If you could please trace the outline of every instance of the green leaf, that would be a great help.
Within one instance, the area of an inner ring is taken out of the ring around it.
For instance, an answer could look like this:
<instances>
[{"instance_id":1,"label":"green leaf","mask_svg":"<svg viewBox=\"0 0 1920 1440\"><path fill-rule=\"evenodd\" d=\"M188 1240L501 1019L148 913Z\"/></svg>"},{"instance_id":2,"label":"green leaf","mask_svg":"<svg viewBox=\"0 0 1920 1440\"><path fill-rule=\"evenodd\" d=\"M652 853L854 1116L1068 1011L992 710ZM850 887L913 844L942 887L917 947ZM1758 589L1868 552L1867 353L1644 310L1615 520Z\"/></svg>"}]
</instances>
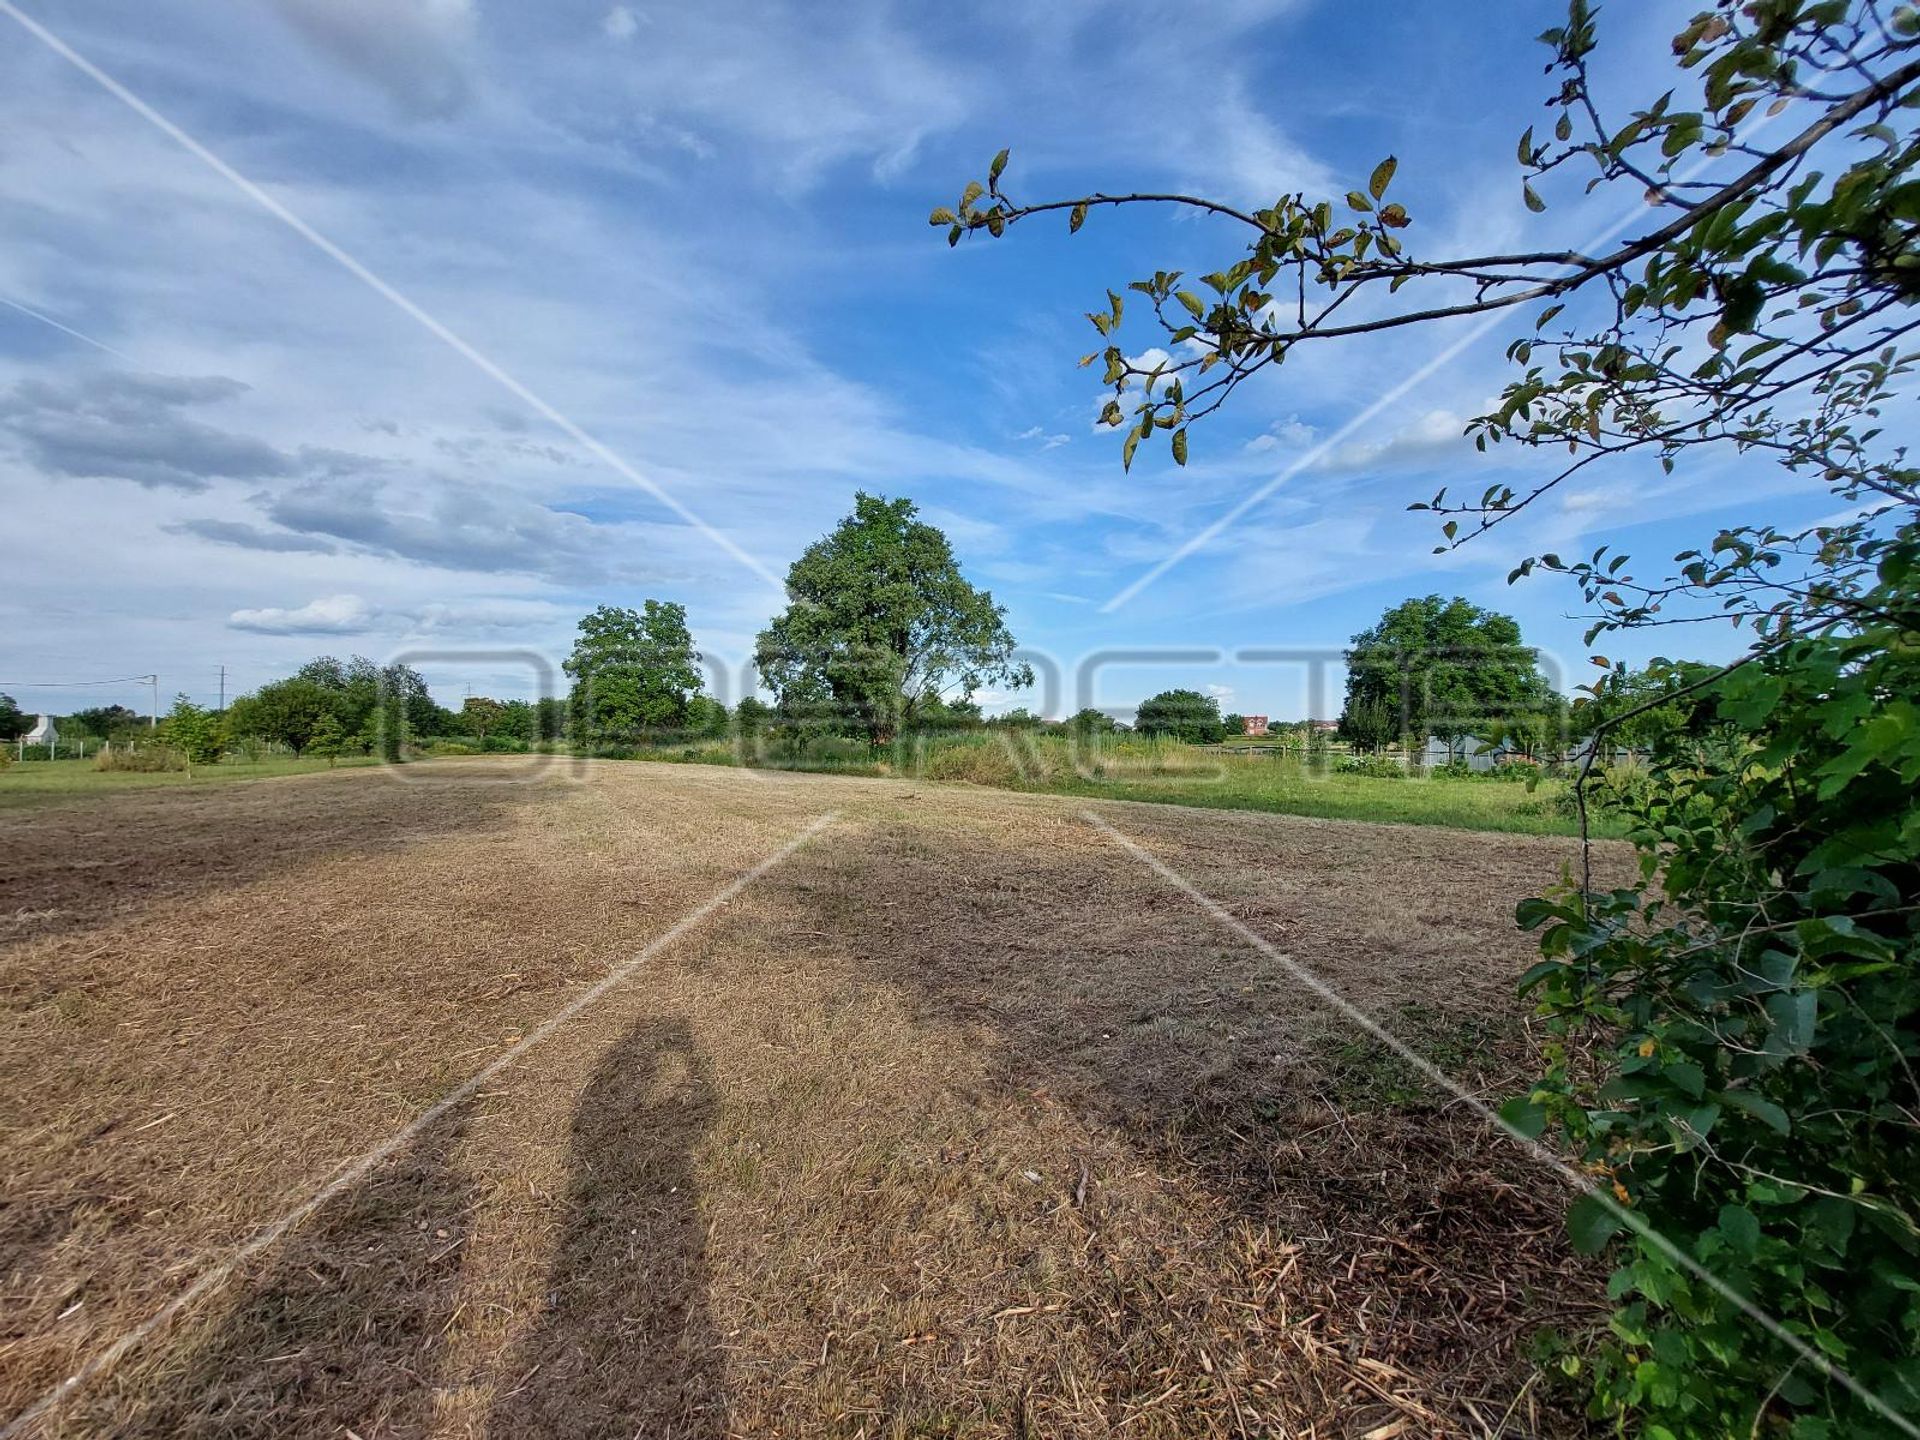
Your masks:
<instances>
[{"instance_id":1,"label":"green leaf","mask_svg":"<svg viewBox=\"0 0 1920 1440\"><path fill-rule=\"evenodd\" d=\"M1139 442L1140 437L1138 429L1130 432L1123 446L1123 470L1130 470L1130 466Z\"/></svg>"},{"instance_id":2,"label":"green leaf","mask_svg":"<svg viewBox=\"0 0 1920 1440\"><path fill-rule=\"evenodd\" d=\"M1203 302L1189 291L1182 290L1176 292L1176 298L1196 320L1204 319L1206 312L1206 308Z\"/></svg>"},{"instance_id":3,"label":"green leaf","mask_svg":"<svg viewBox=\"0 0 1920 1440\"><path fill-rule=\"evenodd\" d=\"M1765 1043L1765 1053L1773 1057L1802 1053L1811 1042L1814 1030L1817 998L1812 991L1795 992L1776 992L1767 996L1763 1004L1773 1027Z\"/></svg>"},{"instance_id":4,"label":"green leaf","mask_svg":"<svg viewBox=\"0 0 1920 1440\"><path fill-rule=\"evenodd\" d=\"M1547 1119L1547 1114L1544 1108L1528 1097L1515 1097L1502 1104L1498 1112L1501 1119L1510 1129L1527 1139L1535 1139L1543 1132Z\"/></svg>"},{"instance_id":5,"label":"green leaf","mask_svg":"<svg viewBox=\"0 0 1920 1440\"><path fill-rule=\"evenodd\" d=\"M1617 1204L1595 1191L1588 1191L1580 1196L1569 1209L1567 1224L1572 1245L1576 1252L1585 1255L1597 1255L1612 1237L1624 1228L1624 1223L1619 1217Z\"/></svg>"},{"instance_id":6,"label":"green leaf","mask_svg":"<svg viewBox=\"0 0 1920 1440\"><path fill-rule=\"evenodd\" d=\"M970 208L972 204L986 193L984 187L977 181L969 181L962 193L959 203L959 210L964 211Z\"/></svg>"},{"instance_id":7,"label":"green leaf","mask_svg":"<svg viewBox=\"0 0 1920 1440\"><path fill-rule=\"evenodd\" d=\"M1530 166L1533 162L1534 149L1532 128L1530 125L1520 138L1517 147L1517 154L1518 162L1523 166Z\"/></svg>"},{"instance_id":8,"label":"green leaf","mask_svg":"<svg viewBox=\"0 0 1920 1440\"><path fill-rule=\"evenodd\" d=\"M1760 1227L1757 1217L1744 1206L1729 1204L1721 1207L1718 1213L1718 1228L1735 1250L1742 1254L1752 1255L1757 1248L1760 1238Z\"/></svg>"},{"instance_id":9,"label":"green leaf","mask_svg":"<svg viewBox=\"0 0 1920 1440\"><path fill-rule=\"evenodd\" d=\"M1188 452L1187 429L1183 427L1174 432L1171 439L1171 449L1173 458L1178 465L1185 466L1187 462Z\"/></svg>"},{"instance_id":10,"label":"green leaf","mask_svg":"<svg viewBox=\"0 0 1920 1440\"><path fill-rule=\"evenodd\" d=\"M1069 226L1070 233L1076 233L1086 219L1088 207L1085 201L1075 204L1070 213Z\"/></svg>"},{"instance_id":11,"label":"green leaf","mask_svg":"<svg viewBox=\"0 0 1920 1440\"><path fill-rule=\"evenodd\" d=\"M1558 960L1543 960L1534 964L1522 975L1517 985L1517 993L1523 997L1547 978L1561 972L1566 968L1565 962Z\"/></svg>"},{"instance_id":12,"label":"green leaf","mask_svg":"<svg viewBox=\"0 0 1920 1440\"><path fill-rule=\"evenodd\" d=\"M1376 201L1383 196L1397 169L1397 159L1390 155L1381 161L1372 172L1369 182L1369 192Z\"/></svg>"},{"instance_id":13,"label":"green leaf","mask_svg":"<svg viewBox=\"0 0 1920 1440\"><path fill-rule=\"evenodd\" d=\"M1789 1118L1785 1110L1773 1102L1749 1090L1741 1089L1723 1091L1718 1097L1724 1104L1751 1116L1781 1135L1789 1135L1791 1127Z\"/></svg>"},{"instance_id":14,"label":"green leaf","mask_svg":"<svg viewBox=\"0 0 1920 1440\"><path fill-rule=\"evenodd\" d=\"M1543 212L1546 207L1544 202L1530 184L1523 184L1523 199L1528 209L1535 213Z\"/></svg>"},{"instance_id":15,"label":"green leaf","mask_svg":"<svg viewBox=\"0 0 1920 1440\"><path fill-rule=\"evenodd\" d=\"M1360 191L1349 191L1346 197L1347 202L1354 211L1362 213L1370 213L1373 208L1372 201Z\"/></svg>"},{"instance_id":16,"label":"green leaf","mask_svg":"<svg viewBox=\"0 0 1920 1440\"><path fill-rule=\"evenodd\" d=\"M1672 1084L1691 1099L1700 1099L1704 1095L1705 1077L1701 1067L1691 1062L1682 1061L1666 1065L1661 1074Z\"/></svg>"},{"instance_id":17,"label":"green leaf","mask_svg":"<svg viewBox=\"0 0 1920 1440\"><path fill-rule=\"evenodd\" d=\"M946 207L937 207L931 212L928 223L932 226L953 225L957 219L953 211Z\"/></svg>"},{"instance_id":18,"label":"green leaf","mask_svg":"<svg viewBox=\"0 0 1920 1440\"><path fill-rule=\"evenodd\" d=\"M989 167L989 184L996 184L1007 164L1010 151L1006 148L1002 148L995 156Z\"/></svg>"}]
</instances>

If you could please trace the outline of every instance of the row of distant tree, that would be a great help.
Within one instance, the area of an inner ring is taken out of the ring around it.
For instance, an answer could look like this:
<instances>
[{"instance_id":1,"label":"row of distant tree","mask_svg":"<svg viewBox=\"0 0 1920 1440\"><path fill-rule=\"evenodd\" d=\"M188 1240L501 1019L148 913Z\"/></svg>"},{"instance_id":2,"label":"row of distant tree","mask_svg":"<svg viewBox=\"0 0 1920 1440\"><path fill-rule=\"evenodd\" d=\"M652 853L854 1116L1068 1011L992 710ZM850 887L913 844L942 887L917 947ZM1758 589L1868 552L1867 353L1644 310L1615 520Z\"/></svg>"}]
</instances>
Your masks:
<instances>
[{"instance_id":1,"label":"row of distant tree","mask_svg":"<svg viewBox=\"0 0 1920 1440\"><path fill-rule=\"evenodd\" d=\"M1514 617L1487 610L1458 597L1429 596L1409 599L1389 609L1377 624L1355 636L1346 655L1348 685L1338 733L1358 750L1422 745L1429 735L1451 742L1469 735L1505 739L1526 755L1552 750L1589 735L1609 716L1609 744L1641 749L1667 734L1703 724L1698 705L1684 698L1694 682L1714 667L1659 659L1641 668L1616 665L1581 705L1573 705L1541 668L1537 649L1526 644Z\"/></svg>"},{"instance_id":2,"label":"row of distant tree","mask_svg":"<svg viewBox=\"0 0 1920 1440\"><path fill-rule=\"evenodd\" d=\"M904 734L1000 725L1107 734L1127 727L1091 708L1053 723L1022 709L988 720L975 698L987 685L1016 690L1032 684L1032 670L1019 660L1003 607L964 579L945 534L918 518L913 502L859 495L851 514L795 561L786 578L790 603L756 638L755 663L772 701L748 696L733 711L703 690L701 662L683 605L648 598L637 608L602 606L581 619L566 668L569 695L532 701L469 697L457 712L435 702L422 675L406 665L323 656L233 702L217 717L180 696L167 720L174 744L204 751L259 742L330 755L377 751L394 758L408 740L462 738L482 749L521 749L565 739L587 748L617 748L667 739L759 735L775 729L859 736L878 746ZM1629 746L1689 720L1683 706L1649 703L1685 684L1689 667L1663 665L1608 676L1597 702L1574 714L1512 619L1459 599L1431 595L1397 604L1352 641L1340 736L1360 750L1497 732L1526 752L1555 747L1611 709L1634 713L1617 738ZM1239 715L1222 715L1214 696L1174 688L1141 703L1131 728L1144 734L1208 744L1243 732ZM120 705L67 716L65 728L109 740L137 732L142 718ZM0 696L0 738L30 723Z\"/></svg>"}]
</instances>

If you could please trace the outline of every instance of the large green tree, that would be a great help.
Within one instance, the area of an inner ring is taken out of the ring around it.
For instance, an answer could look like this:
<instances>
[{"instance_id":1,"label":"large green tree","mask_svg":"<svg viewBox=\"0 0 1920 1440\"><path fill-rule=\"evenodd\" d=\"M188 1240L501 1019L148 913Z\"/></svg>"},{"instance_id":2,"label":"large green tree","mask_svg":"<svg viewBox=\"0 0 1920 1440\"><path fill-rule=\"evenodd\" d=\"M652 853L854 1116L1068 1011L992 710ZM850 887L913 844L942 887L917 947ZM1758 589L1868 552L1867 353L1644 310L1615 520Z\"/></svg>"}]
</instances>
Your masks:
<instances>
[{"instance_id":1,"label":"large green tree","mask_svg":"<svg viewBox=\"0 0 1920 1440\"><path fill-rule=\"evenodd\" d=\"M1015 642L1005 622L1005 609L963 577L945 534L917 518L914 503L859 493L852 513L794 562L786 579L791 603L758 637L755 661L762 679L776 690L784 713L862 731L873 744L886 744L943 700L968 700L987 683L1017 689L1032 684L1031 668L1014 660Z\"/></svg>"},{"instance_id":2,"label":"large green tree","mask_svg":"<svg viewBox=\"0 0 1920 1440\"><path fill-rule=\"evenodd\" d=\"M575 740L589 744L626 744L685 727L690 702L700 690L699 652L694 648L683 605L647 599L640 609L601 606L580 620L574 649L563 666L574 682L569 700L570 729Z\"/></svg>"},{"instance_id":3,"label":"large green tree","mask_svg":"<svg viewBox=\"0 0 1920 1440\"><path fill-rule=\"evenodd\" d=\"M1542 447L1536 479L1454 500L1444 490L1419 505L1444 514L1441 548L1481 537L1576 478L1598 484L1632 458L1731 499L1767 489L1773 463L1808 482L1813 522L1732 524L1670 565L1643 566L1604 545L1587 556L1532 555L1514 568L1572 575L1599 633L1710 617L1749 625L1752 647L1733 664L1650 698L1657 709L1699 697L1715 723L1658 737L1637 817L1642 880L1620 889L1579 881L1522 909L1546 957L1527 978L1554 1038L1541 1083L1504 1112L1523 1134L1554 1130L1593 1178L1570 1214L1575 1243L1615 1258L1613 1323L1582 1364L1599 1411L1628 1433L1676 1437L1840 1437L1920 1434L1920 821L1920 476L1904 446L1915 395L1920 255L1920 11L1880 0L1712 0L1664 47L1609 63L1612 85L1592 83L1601 30L1590 0L1569 0L1565 22L1549 30L1549 117L1519 137L1519 201L1530 211L1595 192L1631 220L1587 249L1519 244L1495 254L1415 254L1415 216L1393 193L1397 162L1384 157L1343 196L1283 195L1256 207L1168 193L1093 193L1025 203L1005 192L1006 152L932 220L955 242L1058 211L1073 231L1106 207L1173 204L1236 233L1218 270L1191 279L1170 270L1133 283L1164 349L1121 343L1125 304L1111 291L1091 318L1125 460L1156 436L1185 464L1191 424L1233 398L1245 381L1360 334L1427 328L1465 316L1513 312L1515 378L1469 432L1478 446ZM1602 714L1602 735L1634 723L1630 703Z\"/></svg>"},{"instance_id":4,"label":"large green tree","mask_svg":"<svg viewBox=\"0 0 1920 1440\"><path fill-rule=\"evenodd\" d=\"M1173 689L1153 695L1138 707L1134 727L1138 733L1175 739L1196 744L1209 744L1221 740L1222 719L1216 698L1190 689Z\"/></svg>"},{"instance_id":5,"label":"large green tree","mask_svg":"<svg viewBox=\"0 0 1920 1440\"><path fill-rule=\"evenodd\" d=\"M296 755L304 752L324 720L331 720L338 731L346 729L340 722L338 693L318 681L297 675L262 686L252 694L236 698L228 708L228 730L237 737L256 737L288 746Z\"/></svg>"},{"instance_id":6,"label":"large green tree","mask_svg":"<svg viewBox=\"0 0 1920 1440\"><path fill-rule=\"evenodd\" d=\"M1375 625L1355 635L1347 655L1347 697L1341 723L1343 736L1362 748L1402 742L1418 745L1430 734L1447 741L1510 727L1525 727L1530 736L1543 719L1558 715L1558 697L1538 669L1536 652L1523 644L1520 628L1514 618L1478 607L1462 598L1431 594L1392 606Z\"/></svg>"}]
</instances>

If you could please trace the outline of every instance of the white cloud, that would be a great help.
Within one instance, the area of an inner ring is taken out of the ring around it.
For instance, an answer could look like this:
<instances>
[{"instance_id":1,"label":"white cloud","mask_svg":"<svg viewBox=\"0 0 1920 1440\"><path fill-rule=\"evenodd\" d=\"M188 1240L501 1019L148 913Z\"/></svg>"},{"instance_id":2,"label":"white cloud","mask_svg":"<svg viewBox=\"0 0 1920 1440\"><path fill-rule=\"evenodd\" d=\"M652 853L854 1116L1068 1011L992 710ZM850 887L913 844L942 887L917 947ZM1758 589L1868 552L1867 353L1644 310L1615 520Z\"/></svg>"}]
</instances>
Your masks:
<instances>
[{"instance_id":1,"label":"white cloud","mask_svg":"<svg viewBox=\"0 0 1920 1440\"><path fill-rule=\"evenodd\" d=\"M1313 444L1317 436L1316 428L1301 421L1295 416L1273 425L1265 432L1246 442L1243 448L1246 452L1256 454L1278 449L1305 449Z\"/></svg>"},{"instance_id":2,"label":"white cloud","mask_svg":"<svg viewBox=\"0 0 1920 1440\"><path fill-rule=\"evenodd\" d=\"M1446 458L1475 462L1481 457L1465 434L1469 417L1449 409L1432 409L1383 439L1352 442L1335 448L1313 468L1336 472L1403 470L1426 467Z\"/></svg>"},{"instance_id":3,"label":"white cloud","mask_svg":"<svg viewBox=\"0 0 1920 1440\"><path fill-rule=\"evenodd\" d=\"M278 635L334 634L339 635L363 633L372 627L376 614L361 597L349 593L316 599L296 608L269 607L235 610L226 622L233 629Z\"/></svg>"},{"instance_id":4,"label":"white cloud","mask_svg":"<svg viewBox=\"0 0 1920 1440\"><path fill-rule=\"evenodd\" d=\"M630 40L639 30L639 21L631 8L625 5L615 5L607 12L602 24L603 33L609 38L622 42Z\"/></svg>"}]
</instances>

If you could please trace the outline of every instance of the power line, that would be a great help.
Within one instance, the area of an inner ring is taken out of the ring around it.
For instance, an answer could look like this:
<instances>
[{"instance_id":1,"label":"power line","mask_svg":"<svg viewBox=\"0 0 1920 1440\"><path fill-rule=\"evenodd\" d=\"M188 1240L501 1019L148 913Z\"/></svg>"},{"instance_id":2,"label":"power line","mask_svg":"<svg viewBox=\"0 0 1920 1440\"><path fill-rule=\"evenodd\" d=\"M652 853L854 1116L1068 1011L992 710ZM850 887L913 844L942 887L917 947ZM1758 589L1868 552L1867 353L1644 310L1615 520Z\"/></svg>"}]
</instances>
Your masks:
<instances>
[{"instance_id":1,"label":"power line","mask_svg":"<svg viewBox=\"0 0 1920 1440\"><path fill-rule=\"evenodd\" d=\"M103 680L87 680L63 682L26 682L14 680L0 680L0 685L16 688L45 688L64 689L152 682L156 678L148 673L137 676Z\"/></svg>"}]
</instances>

